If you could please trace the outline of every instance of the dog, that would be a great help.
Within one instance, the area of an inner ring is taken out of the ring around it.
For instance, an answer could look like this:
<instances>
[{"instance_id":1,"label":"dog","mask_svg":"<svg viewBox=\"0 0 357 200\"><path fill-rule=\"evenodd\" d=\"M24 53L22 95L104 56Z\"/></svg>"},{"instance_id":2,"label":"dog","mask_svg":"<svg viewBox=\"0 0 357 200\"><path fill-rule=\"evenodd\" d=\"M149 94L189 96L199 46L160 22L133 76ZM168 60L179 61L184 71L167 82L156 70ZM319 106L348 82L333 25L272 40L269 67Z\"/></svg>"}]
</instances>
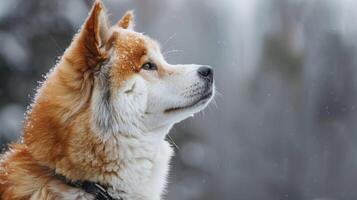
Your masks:
<instances>
[{"instance_id":1,"label":"dog","mask_svg":"<svg viewBox=\"0 0 357 200\"><path fill-rule=\"evenodd\" d=\"M213 98L215 90L212 67L200 65L172 65L167 63L160 51L160 47L157 42L145 35L134 31L134 14L129 10L114 26L110 26L103 2L96 0L84 23L61 58L42 83L25 118L23 139L18 143L9 145L9 150L1 156L0 167L0 200L85 199L155 200L161 200L164 196L170 160L173 154L172 148L165 138L172 126L205 108Z\"/></svg>"}]
</instances>

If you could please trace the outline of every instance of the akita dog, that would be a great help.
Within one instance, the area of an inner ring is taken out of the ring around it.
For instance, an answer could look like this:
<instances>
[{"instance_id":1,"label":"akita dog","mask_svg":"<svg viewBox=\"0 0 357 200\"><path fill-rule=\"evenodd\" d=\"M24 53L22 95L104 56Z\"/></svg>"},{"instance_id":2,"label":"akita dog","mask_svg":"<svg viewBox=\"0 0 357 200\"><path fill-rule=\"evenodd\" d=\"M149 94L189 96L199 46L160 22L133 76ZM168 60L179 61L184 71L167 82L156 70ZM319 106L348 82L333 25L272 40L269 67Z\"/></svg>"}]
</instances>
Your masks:
<instances>
[{"instance_id":1,"label":"akita dog","mask_svg":"<svg viewBox=\"0 0 357 200\"><path fill-rule=\"evenodd\" d=\"M164 192L170 159L173 152L165 137L174 124L205 108L214 95L213 72L209 66L191 65L172 65L167 63L161 53L158 43L143 34L134 31L133 12L128 11L114 27L109 25L103 4L100 0L96 0L84 24L56 66L49 73L39 89L25 120L23 140L19 143L11 145L8 151L1 157L0 168L0 199L6 200L79 199L160 200Z\"/></svg>"}]
</instances>

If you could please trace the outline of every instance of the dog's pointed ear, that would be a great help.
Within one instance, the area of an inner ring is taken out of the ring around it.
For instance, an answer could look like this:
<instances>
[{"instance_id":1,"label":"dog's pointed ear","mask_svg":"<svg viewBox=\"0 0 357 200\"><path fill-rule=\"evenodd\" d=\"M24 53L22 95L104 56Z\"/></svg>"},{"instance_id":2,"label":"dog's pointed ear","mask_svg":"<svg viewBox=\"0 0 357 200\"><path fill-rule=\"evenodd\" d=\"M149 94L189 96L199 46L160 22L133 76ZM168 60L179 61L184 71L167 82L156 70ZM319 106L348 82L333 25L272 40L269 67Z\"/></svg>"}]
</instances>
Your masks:
<instances>
[{"instance_id":1,"label":"dog's pointed ear","mask_svg":"<svg viewBox=\"0 0 357 200\"><path fill-rule=\"evenodd\" d=\"M100 0L96 0L90 12L88 17L85 22L82 28L83 33L87 38L92 45L95 45L97 48L103 45L106 40L107 40L109 32L108 18L103 4ZM94 41L90 40L94 39Z\"/></svg>"},{"instance_id":2,"label":"dog's pointed ear","mask_svg":"<svg viewBox=\"0 0 357 200\"><path fill-rule=\"evenodd\" d=\"M133 30L135 25L134 16L134 11L132 10L128 11L127 11L122 18L118 21L117 25L122 28L124 29L128 29Z\"/></svg>"},{"instance_id":3,"label":"dog's pointed ear","mask_svg":"<svg viewBox=\"0 0 357 200\"><path fill-rule=\"evenodd\" d=\"M90 12L88 17L85 22L80 33L80 37L81 37L83 43L82 45L86 47L87 51L87 52L90 57L93 56L93 58L98 57L102 57L101 47L103 47L108 38L109 34L109 32L108 19L104 9L105 9L103 4L100 0L96 0Z\"/></svg>"},{"instance_id":4,"label":"dog's pointed ear","mask_svg":"<svg viewBox=\"0 0 357 200\"><path fill-rule=\"evenodd\" d=\"M109 31L108 18L103 4L101 0L95 0L94 4L88 16L81 29L74 39L69 49L65 54L65 58L71 62L77 68L81 68L83 71L89 68L95 68L99 63L106 59L106 54L104 46L105 46L109 36Z\"/></svg>"}]
</instances>

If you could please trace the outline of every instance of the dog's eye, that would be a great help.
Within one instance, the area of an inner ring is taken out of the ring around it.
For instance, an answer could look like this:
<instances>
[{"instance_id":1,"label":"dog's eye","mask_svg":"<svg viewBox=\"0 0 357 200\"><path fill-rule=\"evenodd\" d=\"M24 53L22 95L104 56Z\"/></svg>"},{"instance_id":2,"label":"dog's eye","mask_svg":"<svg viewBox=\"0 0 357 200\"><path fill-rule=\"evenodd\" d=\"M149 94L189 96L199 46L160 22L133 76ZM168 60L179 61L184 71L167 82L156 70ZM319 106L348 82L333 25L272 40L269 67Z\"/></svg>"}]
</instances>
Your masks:
<instances>
[{"instance_id":1,"label":"dog's eye","mask_svg":"<svg viewBox=\"0 0 357 200\"><path fill-rule=\"evenodd\" d=\"M141 69L148 70L157 70L157 65L151 62L146 62L148 63L143 64L141 68Z\"/></svg>"}]
</instances>

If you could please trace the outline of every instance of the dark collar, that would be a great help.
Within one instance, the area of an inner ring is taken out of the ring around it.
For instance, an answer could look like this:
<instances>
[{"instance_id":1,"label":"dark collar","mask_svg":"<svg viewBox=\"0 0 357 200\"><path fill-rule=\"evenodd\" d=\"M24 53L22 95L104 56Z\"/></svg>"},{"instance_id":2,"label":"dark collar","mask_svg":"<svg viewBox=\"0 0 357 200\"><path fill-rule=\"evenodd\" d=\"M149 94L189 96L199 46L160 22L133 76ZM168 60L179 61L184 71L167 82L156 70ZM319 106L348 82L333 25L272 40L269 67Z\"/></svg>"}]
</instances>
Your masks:
<instances>
[{"instance_id":1,"label":"dark collar","mask_svg":"<svg viewBox=\"0 0 357 200\"><path fill-rule=\"evenodd\" d=\"M88 193L93 195L95 198L95 200L125 200L121 197L117 198L114 197L108 193L107 188L97 183L92 182L88 181L72 181L68 179L64 176L59 174L55 174L55 177L68 185L72 187L75 187L83 190Z\"/></svg>"}]
</instances>

